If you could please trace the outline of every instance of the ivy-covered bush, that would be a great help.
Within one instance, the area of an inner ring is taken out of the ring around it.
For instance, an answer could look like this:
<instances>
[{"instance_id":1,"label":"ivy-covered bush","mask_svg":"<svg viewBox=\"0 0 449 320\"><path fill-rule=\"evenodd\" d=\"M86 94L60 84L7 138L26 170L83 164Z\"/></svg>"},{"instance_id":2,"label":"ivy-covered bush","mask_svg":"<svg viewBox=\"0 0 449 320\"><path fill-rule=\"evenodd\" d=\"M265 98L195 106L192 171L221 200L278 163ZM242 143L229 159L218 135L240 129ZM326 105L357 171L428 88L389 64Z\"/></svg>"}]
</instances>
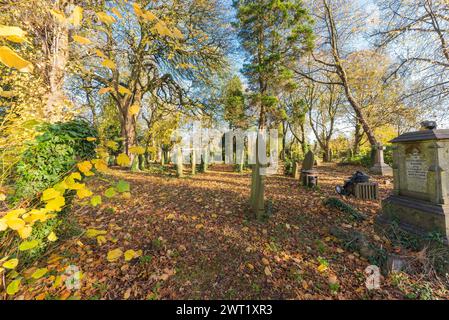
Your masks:
<instances>
[{"instance_id":1,"label":"ivy-covered bush","mask_svg":"<svg viewBox=\"0 0 449 320\"><path fill-rule=\"evenodd\" d=\"M40 192L51 186L60 180L62 176L72 169L77 162L87 159L93 158L95 154L96 143L93 138L97 136L96 132L88 122L81 120L74 120L69 122L52 124L47 124L41 127L42 134L31 143L29 145L16 166L14 180L15 192L11 199L12 204L25 199L29 200L34 198Z\"/></svg>"},{"instance_id":2,"label":"ivy-covered bush","mask_svg":"<svg viewBox=\"0 0 449 320\"><path fill-rule=\"evenodd\" d=\"M304 158L298 155L299 154L295 154L291 157L288 157L288 155L284 161L284 174L288 176L294 175L293 174L293 168L294 162L298 162L301 163L303 159Z\"/></svg>"}]
</instances>

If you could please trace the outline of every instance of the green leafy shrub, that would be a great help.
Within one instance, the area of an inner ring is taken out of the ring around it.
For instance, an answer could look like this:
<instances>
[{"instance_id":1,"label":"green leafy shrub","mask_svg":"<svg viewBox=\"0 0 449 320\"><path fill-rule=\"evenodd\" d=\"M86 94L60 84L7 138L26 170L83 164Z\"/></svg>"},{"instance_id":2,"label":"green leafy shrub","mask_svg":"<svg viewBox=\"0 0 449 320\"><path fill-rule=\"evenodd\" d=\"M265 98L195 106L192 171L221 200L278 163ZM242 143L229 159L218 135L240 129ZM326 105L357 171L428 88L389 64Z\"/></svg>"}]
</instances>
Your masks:
<instances>
[{"instance_id":1,"label":"green leafy shrub","mask_svg":"<svg viewBox=\"0 0 449 320\"><path fill-rule=\"evenodd\" d=\"M15 185L15 192L12 198L10 199L12 203L16 203L22 200L31 200L40 192L46 189L59 181L63 175L70 171L77 162L88 159L93 158L95 154L96 142L87 140L88 137L96 137L97 133L88 122L81 120L75 120L66 123L46 124L40 128L42 134L29 144L26 150L23 154L15 169L14 183Z\"/></svg>"},{"instance_id":2,"label":"green leafy shrub","mask_svg":"<svg viewBox=\"0 0 449 320\"><path fill-rule=\"evenodd\" d=\"M387 145L384 151L384 162L389 165L392 166L393 164L393 146L391 145Z\"/></svg>"},{"instance_id":3,"label":"green leafy shrub","mask_svg":"<svg viewBox=\"0 0 449 320\"><path fill-rule=\"evenodd\" d=\"M368 168L372 166L371 156L371 152L365 152L353 156L344 158L341 163L344 164L355 165L362 166Z\"/></svg>"},{"instance_id":4,"label":"green leafy shrub","mask_svg":"<svg viewBox=\"0 0 449 320\"><path fill-rule=\"evenodd\" d=\"M284 167L284 174L288 176L292 175L293 167L293 162L292 160L287 158L286 160L285 158Z\"/></svg>"},{"instance_id":5,"label":"green leafy shrub","mask_svg":"<svg viewBox=\"0 0 449 320\"><path fill-rule=\"evenodd\" d=\"M284 162L284 174L288 176L294 175L293 174L293 165L295 162L302 163L300 162L304 159L298 155L293 155L293 157L286 157L285 161Z\"/></svg>"},{"instance_id":6,"label":"green leafy shrub","mask_svg":"<svg viewBox=\"0 0 449 320\"><path fill-rule=\"evenodd\" d=\"M371 151L366 151L361 153L360 153L351 157L345 157L341 162L342 164L359 165L368 168L372 166L373 165L372 160L372 158ZM391 145L387 145L384 151L384 162L389 165L391 166L393 162L393 148Z\"/></svg>"}]
</instances>

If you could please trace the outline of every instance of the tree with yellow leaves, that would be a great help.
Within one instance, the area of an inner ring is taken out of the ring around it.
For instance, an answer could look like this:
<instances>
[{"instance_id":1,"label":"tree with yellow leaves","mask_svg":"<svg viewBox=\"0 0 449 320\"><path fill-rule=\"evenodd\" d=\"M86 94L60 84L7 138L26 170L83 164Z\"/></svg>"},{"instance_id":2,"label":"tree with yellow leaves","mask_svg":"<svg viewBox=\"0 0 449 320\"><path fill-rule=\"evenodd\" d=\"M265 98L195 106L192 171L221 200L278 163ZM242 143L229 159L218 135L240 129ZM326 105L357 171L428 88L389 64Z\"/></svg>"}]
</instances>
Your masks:
<instances>
[{"instance_id":1,"label":"tree with yellow leaves","mask_svg":"<svg viewBox=\"0 0 449 320\"><path fill-rule=\"evenodd\" d=\"M89 90L95 90L100 95L109 95L113 100L117 108L125 152L133 164L135 157L129 148L137 144L137 123L141 115L145 96L154 97L146 101L173 106L181 111L189 112L200 104L193 100L184 82L210 83L211 75L226 67L224 54L228 45L222 27L210 29L211 22L219 19L213 15L220 9L219 1L204 1L172 0L170 5L145 1L111 1L102 12L97 12L94 17L95 25L82 30L83 36L76 41L77 53L83 63L79 67L79 76L83 78ZM191 15L192 12L209 12L203 15Z\"/></svg>"}]
</instances>

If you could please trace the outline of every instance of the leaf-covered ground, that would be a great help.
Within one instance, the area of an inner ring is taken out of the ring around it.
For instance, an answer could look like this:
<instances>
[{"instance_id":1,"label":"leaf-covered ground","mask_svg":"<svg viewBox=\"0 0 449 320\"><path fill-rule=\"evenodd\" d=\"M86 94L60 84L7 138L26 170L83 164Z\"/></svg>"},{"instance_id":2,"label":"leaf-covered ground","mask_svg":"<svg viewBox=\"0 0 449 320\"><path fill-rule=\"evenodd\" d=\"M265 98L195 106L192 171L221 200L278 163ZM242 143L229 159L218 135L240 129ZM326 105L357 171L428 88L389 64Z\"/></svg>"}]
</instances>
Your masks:
<instances>
[{"instance_id":1,"label":"leaf-covered ground","mask_svg":"<svg viewBox=\"0 0 449 320\"><path fill-rule=\"evenodd\" d=\"M374 243L395 253L405 249L393 247L387 239L374 233L373 220L380 207L380 201L366 201L344 199L370 218L362 222L355 222L347 214L324 205L322 200L335 195L334 187L355 171L356 167L329 165L319 166L319 189L308 189L300 186L293 178L280 175L267 178L266 196L270 204L270 215L264 223L249 218L247 203L249 195L249 174L234 173L228 167L216 165L207 173L181 179L177 179L165 173L133 173L117 170L112 171L110 178L117 180L126 179L131 185L131 198L111 200L96 208L76 206L71 214L71 228L67 228L58 246L52 249L29 270L29 275L37 268L48 267L51 276L37 280L29 279L15 298L60 299L325 299L401 299L408 297L449 298L443 285L444 281L425 282L420 276L389 276L381 278L381 289L368 291L365 286L365 269L370 263L356 252L348 251L339 240L329 234L331 225L365 232ZM63 283L54 283L69 264L82 269L81 290L68 290ZM131 249L140 252L140 257L128 261L122 256L112 262L107 260L108 252L118 248L123 252ZM381 197L385 198L392 186L390 180L379 177ZM94 237L89 238L84 231L89 229L107 231L99 241ZM106 184L97 183L96 189L107 189Z\"/></svg>"}]
</instances>

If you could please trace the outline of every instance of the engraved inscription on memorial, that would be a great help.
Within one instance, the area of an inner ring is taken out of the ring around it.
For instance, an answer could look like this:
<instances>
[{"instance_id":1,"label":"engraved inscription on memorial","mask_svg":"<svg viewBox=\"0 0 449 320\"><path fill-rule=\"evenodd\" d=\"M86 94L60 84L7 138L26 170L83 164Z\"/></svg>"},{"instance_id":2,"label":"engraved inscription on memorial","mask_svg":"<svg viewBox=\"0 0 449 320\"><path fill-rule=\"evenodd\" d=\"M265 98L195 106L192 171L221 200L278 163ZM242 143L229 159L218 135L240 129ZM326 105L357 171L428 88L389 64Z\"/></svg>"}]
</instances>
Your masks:
<instances>
[{"instance_id":1,"label":"engraved inscription on memorial","mask_svg":"<svg viewBox=\"0 0 449 320\"><path fill-rule=\"evenodd\" d=\"M408 190L416 192L426 192L427 182L427 176L428 166L425 159L423 159L421 154L418 149L414 149L411 153L407 155L406 162L406 170L407 184Z\"/></svg>"}]
</instances>

